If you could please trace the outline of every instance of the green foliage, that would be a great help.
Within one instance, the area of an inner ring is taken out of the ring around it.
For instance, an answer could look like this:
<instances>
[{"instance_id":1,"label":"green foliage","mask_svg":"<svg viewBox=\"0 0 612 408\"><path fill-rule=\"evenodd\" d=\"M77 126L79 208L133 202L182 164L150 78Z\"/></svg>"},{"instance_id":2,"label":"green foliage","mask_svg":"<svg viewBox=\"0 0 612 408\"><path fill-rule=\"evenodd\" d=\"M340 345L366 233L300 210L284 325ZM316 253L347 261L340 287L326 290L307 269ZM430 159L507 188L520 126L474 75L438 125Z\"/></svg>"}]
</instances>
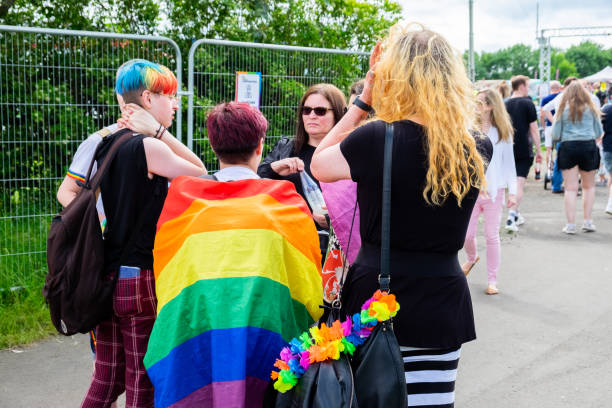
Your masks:
<instances>
[{"instance_id":1,"label":"green foliage","mask_svg":"<svg viewBox=\"0 0 612 408\"><path fill-rule=\"evenodd\" d=\"M54 28L80 30L95 30L149 34L154 32L160 20L160 11L156 0L107 0L103 1L87 0L15 0L12 5L5 10L0 7L0 23L9 25L36 26ZM9 4L13 0L1 0L1 4Z\"/></svg>"},{"instance_id":2,"label":"green foliage","mask_svg":"<svg viewBox=\"0 0 612 408\"><path fill-rule=\"evenodd\" d=\"M171 24L168 34L181 40L182 44L198 38L214 38L241 41L342 49L369 49L384 30L399 19L401 12L400 6L396 2L385 0L296 0L286 1L258 0L174 0L165 2L165 9Z\"/></svg>"},{"instance_id":3,"label":"green foliage","mask_svg":"<svg viewBox=\"0 0 612 408\"><path fill-rule=\"evenodd\" d=\"M55 198L58 186L79 143L89 134L115 121L119 114L113 92L115 69L130 58L145 58L176 69L175 51L168 44L127 40L0 32L0 126L2 147L0 154L0 276L0 348L26 342L53 332L40 292L46 268L45 249L50 216L61 209ZM400 15L399 4L386 0L302 0L279 2L267 0L137 0L78 1L74 0L0 0L0 24L99 31L165 35L178 41L185 63L192 40L203 37L328 48L354 48L367 50ZM197 82L195 96L194 149L205 161L210 170L218 167L206 138L205 121L207 109L220 102L234 99L236 71L256 71L263 73L261 109L269 122L266 153L280 137L294 135L297 102L307 87L317 82L331 82L346 91L351 82L363 76L368 60L362 56L253 49L245 53L232 48L202 46L196 55ZM15 286L26 288L13 293L8 289ZM183 99L183 113L186 120L186 103ZM187 78L185 64L182 78Z\"/></svg>"},{"instance_id":4,"label":"green foliage","mask_svg":"<svg viewBox=\"0 0 612 408\"><path fill-rule=\"evenodd\" d=\"M567 51L565 55L567 59L575 64L576 70L579 77L589 76L612 64L612 49L605 50L602 45L589 41L585 41L577 45L572 46Z\"/></svg>"},{"instance_id":5,"label":"green foliage","mask_svg":"<svg viewBox=\"0 0 612 408\"><path fill-rule=\"evenodd\" d=\"M0 349L4 349L22 344L26 344L49 335L56 333L49 317L49 313L42 296L42 281L38 272L27 281L25 286L21 285L12 289L5 289L0 292Z\"/></svg>"},{"instance_id":6,"label":"green foliage","mask_svg":"<svg viewBox=\"0 0 612 408\"><path fill-rule=\"evenodd\" d=\"M538 57L537 50L533 50L530 46L522 44L518 44L495 52L489 52L475 53L474 58L476 79L508 79L514 75L525 75L534 77L537 70L538 62Z\"/></svg>"},{"instance_id":7,"label":"green foliage","mask_svg":"<svg viewBox=\"0 0 612 408\"><path fill-rule=\"evenodd\" d=\"M526 45L519 44L493 52L474 53L475 73L476 79L508 79L514 75L526 75L532 78L539 76L539 49L534 49ZM551 79L555 78L557 70L559 71L558 79L562 81L569 76L575 76L582 77L590 75L602 69L607 65L612 65L612 49L604 49L602 45L586 41L579 45L570 47L566 52L558 49L553 49L551 55ZM464 60L467 65L467 50L464 54Z\"/></svg>"},{"instance_id":8,"label":"green foliage","mask_svg":"<svg viewBox=\"0 0 612 408\"><path fill-rule=\"evenodd\" d=\"M556 50L552 52L551 59L551 79L559 78L557 79L562 82L568 77L571 76L578 76L575 63L568 61L564 53ZM556 75L558 70L558 76Z\"/></svg>"}]
</instances>

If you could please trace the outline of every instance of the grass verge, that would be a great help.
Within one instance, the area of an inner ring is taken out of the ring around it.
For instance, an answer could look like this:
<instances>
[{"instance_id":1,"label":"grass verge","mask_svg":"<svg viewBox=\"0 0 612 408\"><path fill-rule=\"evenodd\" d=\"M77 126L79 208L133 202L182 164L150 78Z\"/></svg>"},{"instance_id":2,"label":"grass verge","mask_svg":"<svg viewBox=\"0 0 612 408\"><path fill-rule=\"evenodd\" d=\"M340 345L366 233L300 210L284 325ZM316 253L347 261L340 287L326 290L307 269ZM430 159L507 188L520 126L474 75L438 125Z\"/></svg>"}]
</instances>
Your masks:
<instances>
[{"instance_id":1,"label":"grass verge","mask_svg":"<svg viewBox=\"0 0 612 408\"><path fill-rule=\"evenodd\" d=\"M0 349L10 348L19 345L27 344L46 337L57 332L51 322L46 304L41 292L43 284L43 280L32 280L22 289L14 291L3 291L0 295Z\"/></svg>"}]
</instances>

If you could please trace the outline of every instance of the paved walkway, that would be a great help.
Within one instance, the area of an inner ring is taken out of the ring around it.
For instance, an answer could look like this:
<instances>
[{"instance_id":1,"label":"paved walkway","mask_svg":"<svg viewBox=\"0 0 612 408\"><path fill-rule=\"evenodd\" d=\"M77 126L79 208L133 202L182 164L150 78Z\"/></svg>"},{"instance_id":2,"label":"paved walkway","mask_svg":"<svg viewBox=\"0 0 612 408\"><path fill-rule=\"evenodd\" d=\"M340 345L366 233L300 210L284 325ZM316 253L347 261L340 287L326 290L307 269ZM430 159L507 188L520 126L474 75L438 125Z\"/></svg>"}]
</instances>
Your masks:
<instances>
[{"instance_id":1,"label":"paved walkway","mask_svg":"<svg viewBox=\"0 0 612 408\"><path fill-rule=\"evenodd\" d=\"M526 198L521 210L527 221L516 236L502 235L502 266L499 276L500 295L494 296L484 295L486 284L485 255L470 274L469 279L475 311L478 340L463 346L455 403L458 408L563 408L594 408L609 407L612 399L612 218L603 212L606 201L606 189L598 187L594 218L599 232L570 236L560 233L564 224L563 197L543 191L542 184L531 180L527 184ZM69 338L55 337L16 352L10 350L0 351L0 407L25 408L77 407L85 393L91 376L92 362L86 334ZM484 240L481 233L478 248L483 249ZM579 214L576 221L580 225L583 217Z\"/></svg>"}]
</instances>

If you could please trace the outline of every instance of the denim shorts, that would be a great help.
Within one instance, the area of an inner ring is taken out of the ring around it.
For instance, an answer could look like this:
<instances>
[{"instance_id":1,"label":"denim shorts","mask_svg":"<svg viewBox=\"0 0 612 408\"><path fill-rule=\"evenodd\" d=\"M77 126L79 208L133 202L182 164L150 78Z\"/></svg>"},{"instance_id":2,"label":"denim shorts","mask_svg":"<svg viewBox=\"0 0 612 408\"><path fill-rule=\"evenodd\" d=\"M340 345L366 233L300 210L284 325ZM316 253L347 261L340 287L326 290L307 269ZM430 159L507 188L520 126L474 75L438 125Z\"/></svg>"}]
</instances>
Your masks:
<instances>
[{"instance_id":1,"label":"denim shorts","mask_svg":"<svg viewBox=\"0 0 612 408\"><path fill-rule=\"evenodd\" d=\"M608 174L612 174L612 151L604 151L603 154L603 162L605 169Z\"/></svg>"},{"instance_id":2,"label":"denim shorts","mask_svg":"<svg viewBox=\"0 0 612 408\"><path fill-rule=\"evenodd\" d=\"M558 152L558 167L562 170L567 170L572 168L578 166L581 171L593 171L598 169L600 162L600 155L599 150L594 140L568 141L562 142Z\"/></svg>"}]
</instances>

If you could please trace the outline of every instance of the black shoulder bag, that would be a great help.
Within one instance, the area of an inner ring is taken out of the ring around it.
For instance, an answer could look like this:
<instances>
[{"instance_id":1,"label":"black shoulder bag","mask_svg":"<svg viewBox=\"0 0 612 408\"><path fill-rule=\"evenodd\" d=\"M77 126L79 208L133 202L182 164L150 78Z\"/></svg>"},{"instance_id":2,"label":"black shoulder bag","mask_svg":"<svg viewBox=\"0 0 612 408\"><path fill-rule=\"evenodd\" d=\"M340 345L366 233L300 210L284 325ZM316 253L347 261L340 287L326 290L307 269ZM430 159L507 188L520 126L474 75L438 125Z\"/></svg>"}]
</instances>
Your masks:
<instances>
[{"instance_id":1,"label":"black shoulder bag","mask_svg":"<svg viewBox=\"0 0 612 408\"><path fill-rule=\"evenodd\" d=\"M379 323L365 343L357 348L352 359L352 364L354 375L357 400L360 407L376 408L407 407L407 391L406 387L403 361L398 343L393 330L392 320L390 319ZM379 276L380 291L390 293L390 224L391 202L391 177L393 134L394 130L392 124L386 123L384 158L381 245L381 272Z\"/></svg>"},{"instance_id":2,"label":"black shoulder bag","mask_svg":"<svg viewBox=\"0 0 612 408\"><path fill-rule=\"evenodd\" d=\"M379 322L363 345L358 346L350 360L344 353L338 359L311 364L294 388L276 396L276 407L309 408L355 408L359 407L390 408L407 406L407 395L403 362L399 346L392 328L392 320ZM385 138L383 184L381 255L381 272L379 276L380 290L388 293L390 288L389 250L390 244L391 177L393 132L393 124L387 124ZM338 317L340 308L340 292L327 321L328 326ZM265 401L263 406L271 406Z\"/></svg>"}]
</instances>

